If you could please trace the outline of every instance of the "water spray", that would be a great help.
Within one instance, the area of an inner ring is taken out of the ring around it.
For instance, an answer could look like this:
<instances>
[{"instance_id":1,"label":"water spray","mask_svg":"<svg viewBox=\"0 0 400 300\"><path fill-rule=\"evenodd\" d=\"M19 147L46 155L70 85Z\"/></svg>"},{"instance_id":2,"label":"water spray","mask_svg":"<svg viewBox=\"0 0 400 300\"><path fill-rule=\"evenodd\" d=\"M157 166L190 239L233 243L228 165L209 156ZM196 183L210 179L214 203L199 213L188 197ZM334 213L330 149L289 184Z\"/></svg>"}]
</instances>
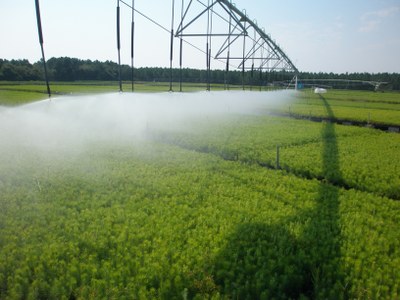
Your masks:
<instances>
[{"instance_id":1,"label":"water spray","mask_svg":"<svg viewBox=\"0 0 400 300\"><path fill-rule=\"evenodd\" d=\"M44 51L43 42L44 44L42 29L40 11L39 0L35 0L36 13L37 19L37 23L39 38L39 40L41 48L43 63L44 68L47 91L49 98L51 97L51 92L49 84L48 75L46 64L46 61Z\"/></svg>"}]
</instances>

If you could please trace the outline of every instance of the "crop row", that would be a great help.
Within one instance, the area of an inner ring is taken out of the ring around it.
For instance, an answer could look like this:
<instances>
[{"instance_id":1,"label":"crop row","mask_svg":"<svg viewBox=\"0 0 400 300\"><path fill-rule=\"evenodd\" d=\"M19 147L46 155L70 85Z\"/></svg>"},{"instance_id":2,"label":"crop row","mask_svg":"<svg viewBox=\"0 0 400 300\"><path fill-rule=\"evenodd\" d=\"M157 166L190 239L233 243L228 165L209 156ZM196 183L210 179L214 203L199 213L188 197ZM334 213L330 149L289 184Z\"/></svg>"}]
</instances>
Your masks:
<instances>
[{"instance_id":1,"label":"crop row","mask_svg":"<svg viewBox=\"0 0 400 300\"><path fill-rule=\"evenodd\" d=\"M345 105L347 103L377 103L382 104L386 103L393 104L400 104L400 94L397 92L384 92L386 93L378 92L365 91L345 90L341 90L329 89L327 94L324 94L324 96L333 101L339 101ZM299 98L301 98L306 101L313 99L315 100L319 99L318 94L315 94L313 89L305 89L299 94Z\"/></svg>"},{"instance_id":2,"label":"crop row","mask_svg":"<svg viewBox=\"0 0 400 300\"><path fill-rule=\"evenodd\" d=\"M287 147L321 141L321 124L311 122L295 120L271 116L244 116L240 115L227 118L223 118L213 121L205 118L191 121L177 128L152 129L150 123L149 128L149 132L152 138L162 141L180 145L187 148L204 152L210 152L224 156L228 156L230 152L233 160L237 155L241 160L248 161L260 161L269 163L275 160L275 152L276 146ZM343 137L364 134L370 132L365 129L343 126L339 126L336 135Z\"/></svg>"},{"instance_id":3,"label":"crop row","mask_svg":"<svg viewBox=\"0 0 400 300\"><path fill-rule=\"evenodd\" d=\"M388 94L381 94L381 101L375 100L371 101L367 100L356 99L350 100L348 98L352 96L346 93L331 91L321 97L308 91L300 92L293 98L291 102L279 107L271 107L267 109L273 112L296 116L301 116L310 118L315 117L329 118L343 120L379 124L400 125L400 97L398 93ZM375 93L365 93L364 97L368 97L375 96ZM388 100L382 100L391 95L394 96ZM326 108L327 104L330 108L330 115ZM341 99L341 98L347 96L347 99Z\"/></svg>"},{"instance_id":4,"label":"crop row","mask_svg":"<svg viewBox=\"0 0 400 300\"><path fill-rule=\"evenodd\" d=\"M280 146L280 166L289 171L307 177L323 179L335 184L359 189L376 193L396 199L400 199L400 135L391 133L386 133L370 129L336 125L328 123L319 123L264 116L252 117L243 117L222 121L218 124L199 124L195 133L191 131L170 132L166 131L159 132L154 136L159 140L201 152L212 153L229 160L236 160L274 167L277 159L276 148Z\"/></svg>"},{"instance_id":5,"label":"crop row","mask_svg":"<svg viewBox=\"0 0 400 300\"><path fill-rule=\"evenodd\" d=\"M400 103L373 102L363 101L349 101L339 100L332 98L330 94L325 94L322 96L326 99L330 106L334 107L338 107L338 106L342 107L367 109L389 110L400 111ZM313 94L307 94L303 96L302 94L297 94L296 101L295 103L301 104L314 105L321 105L321 100L320 96Z\"/></svg>"},{"instance_id":6,"label":"crop row","mask_svg":"<svg viewBox=\"0 0 400 300\"><path fill-rule=\"evenodd\" d=\"M334 183L376 193L395 199L400 199L400 136L397 134L375 132L370 134L351 137L338 138L335 142L336 152L330 153L324 150L327 144L332 143L332 139L309 144L282 149L281 154L281 166L299 174L326 179ZM329 166L328 170L325 166Z\"/></svg>"},{"instance_id":7,"label":"crop row","mask_svg":"<svg viewBox=\"0 0 400 300\"><path fill-rule=\"evenodd\" d=\"M139 148L106 146L89 149L79 156L64 155L62 163L31 152L21 157L16 153L2 153L0 176L0 299L31 298L63 299L72 298L96 299L101 298L136 299L209 298L219 299L238 298L379 298L394 299L399 296L398 267L400 254L399 225L400 207L399 203L358 191L347 191L318 182L300 179L286 173L223 160L213 155L198 153L167 145L149 143Z\"/></svg>"},{"instance_id":8,"label":"crop row","mask_svg":"<svg viewBox=\"0 0 400 300\"><path fill-rule=\"evenodd\" d=\"M381 124L400 125L400 110L394 110L370 108L358 108L343 106L333 106L332 109L335 115L334 119L361 122L377 124ZM326 112L325 107L321 104L314 105L310 104L295 103L287 106L288 107L273 110L273 112L283 113L288 115L301 116L308 118L315 117L331 118Z\"/></svg>"}]
</instances>

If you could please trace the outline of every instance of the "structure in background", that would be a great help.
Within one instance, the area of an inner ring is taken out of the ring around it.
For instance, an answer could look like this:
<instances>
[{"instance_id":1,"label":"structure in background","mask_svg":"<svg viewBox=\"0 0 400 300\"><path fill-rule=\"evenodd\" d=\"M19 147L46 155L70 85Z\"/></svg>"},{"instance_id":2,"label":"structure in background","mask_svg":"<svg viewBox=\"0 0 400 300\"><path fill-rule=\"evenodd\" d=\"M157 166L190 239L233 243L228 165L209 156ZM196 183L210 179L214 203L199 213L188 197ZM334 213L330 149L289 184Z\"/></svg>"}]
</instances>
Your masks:
<instances>
[{"instance_id":1,"label":"structure in background","mask_svg":"<svg viewBox=\"0 0 400 300\"><path fill-rule=\"evenodd\" d=\"M42 28L41 20L40 9L39 0L35 0L36 15L37 19L37 24L39 39L39 41L41 48L42 57L46 83L48 96L51 97L51 92L48 78L48 74L47 69L45 56L44 51L44 45L43 47L44 42Z\"/></svg>"},{"instance_id":2,"label":"structure in background","mask_svg":"<svg viewBox=\"0 0 400 300\"><path fill-rule=\"evenodd\" d=\"M298 73L298 70L280 46L253 20L243 11L239 10L230 0L191 0L187 3L182 0L180 7L172 0L171 21L171 28L167 29L139 11L135 9L134 4L130 5L122 0L118 0L118 7L120 1L132 10L132 17L135 11L160 27L171 35L170 50L170 67L172 71L174 37L180 39L179 65L181 70L183 65L183 41L205 54L205 64L207 71L207 90L211 89L211 67L212 59L223 61L226 66L225 73L225 87L229 89L229 72L231 68L242 70L242 84L244 90L244 75L246 71L251 71L251 79L257 76L261 79L263 75L273 71L281 71ZM202 49L193 45L189 39L196 39L203 38L206 46ZM180 14L179 23L175 32L175 10L179 10ZM180 81L180 91L182 91L182 71ZM171 74L170 85L171 92L173 79Z\"/></svg>"},{"instance_id":3,"label":"structure in background","mask_svg":"<svg viewBox=\"0 0 400 300\"><path fill-rule=\"evenodd\" d=\"M167 29L149 17L135 9L135 1L133 0L131 5L122 0L117 0L116 17L116 27L118 58L118 71L119 91L122 91L121 60L121 16L120 7L121 3L130 8L132 13L131 25L131 62L132 92L134 88L134 56L135 12L159 26L170 34L170 68L171 72L170 81L170 91L172 91L173 81L172 70L173 64L174 38L180 38L180 70L183 66L183 41L205 54L207 74L207 90L211 90L211 65L212 59L222 61L226 65L225 74L225 88L229 90L229 71L231 67L242 70L242 85L245 89L245 72L251 70L251 79L253 83L257 71L261 80L264 74L273 71L293 72L295 75L299 72L287 55L277 43L246 14L245 10L241 11L229 0L191 0L185 5L185 0L181 0L179 24L175 32L175 9L179 9L175 4L175 0L172 0L171 21L171 30ZM51 95L48 79L46 64L44 54L42 29L39 5L39 0L35 0L36 8L37 23L45 73L48 94ZM205 49L194 46L189 40L191 38L205 38ZM180 91L182 91L182 70L180 80Z\"/></svg>"}]
</instances>

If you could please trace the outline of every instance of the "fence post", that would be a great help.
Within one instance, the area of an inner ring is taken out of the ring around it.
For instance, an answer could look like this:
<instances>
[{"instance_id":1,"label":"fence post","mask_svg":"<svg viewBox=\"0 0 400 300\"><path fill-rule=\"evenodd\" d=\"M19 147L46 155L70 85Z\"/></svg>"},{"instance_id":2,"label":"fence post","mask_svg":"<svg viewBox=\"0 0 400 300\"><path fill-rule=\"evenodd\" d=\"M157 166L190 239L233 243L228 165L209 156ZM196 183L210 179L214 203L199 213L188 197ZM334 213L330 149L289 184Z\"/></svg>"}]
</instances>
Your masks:
<instances>
[{"instance_id":1,"label":"fence post","mask_svg":"<svg viewBox=\"0 0 400 300\"><path fill-rule=\"evenodd\" d=\"M276 169L280 169L280 147L281 146L277 145L276 152Z\"/></svg>"}]
</instances>

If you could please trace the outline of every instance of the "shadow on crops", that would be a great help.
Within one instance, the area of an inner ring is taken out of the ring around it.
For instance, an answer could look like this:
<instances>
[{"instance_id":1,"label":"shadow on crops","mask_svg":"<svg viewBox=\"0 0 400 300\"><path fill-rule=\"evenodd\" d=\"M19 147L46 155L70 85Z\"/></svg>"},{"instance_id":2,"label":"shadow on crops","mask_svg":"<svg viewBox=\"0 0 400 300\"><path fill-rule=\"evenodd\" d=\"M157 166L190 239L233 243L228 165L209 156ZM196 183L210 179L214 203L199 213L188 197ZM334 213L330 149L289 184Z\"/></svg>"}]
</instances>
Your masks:
<instances>
[{"instance_id":1,"label":"shadow on crops","mask_svg":"<svg viewBox=\"0 0 400 300\"><path fill-rule=\"evenodd\" d=\"M301 298L336 299L346 298L340 261L339 193L339 188L321 182L318 188L318 193L313 209L303 210L294 216L287 218L276 224L270 225L259 223L240 224L229 238L226 249L220 252L215 262L213 276L221 294L233 299L297 299ZM324 176L328 182L334 179L340 179L340 169L335 127L334 123L323 123L322 128L322 159ZM333 118L334 114L325 98L321 97L329 117ZM301 228L301 232L294 235L292 228L297 226Z\"/></svg>"}]
</instances>

